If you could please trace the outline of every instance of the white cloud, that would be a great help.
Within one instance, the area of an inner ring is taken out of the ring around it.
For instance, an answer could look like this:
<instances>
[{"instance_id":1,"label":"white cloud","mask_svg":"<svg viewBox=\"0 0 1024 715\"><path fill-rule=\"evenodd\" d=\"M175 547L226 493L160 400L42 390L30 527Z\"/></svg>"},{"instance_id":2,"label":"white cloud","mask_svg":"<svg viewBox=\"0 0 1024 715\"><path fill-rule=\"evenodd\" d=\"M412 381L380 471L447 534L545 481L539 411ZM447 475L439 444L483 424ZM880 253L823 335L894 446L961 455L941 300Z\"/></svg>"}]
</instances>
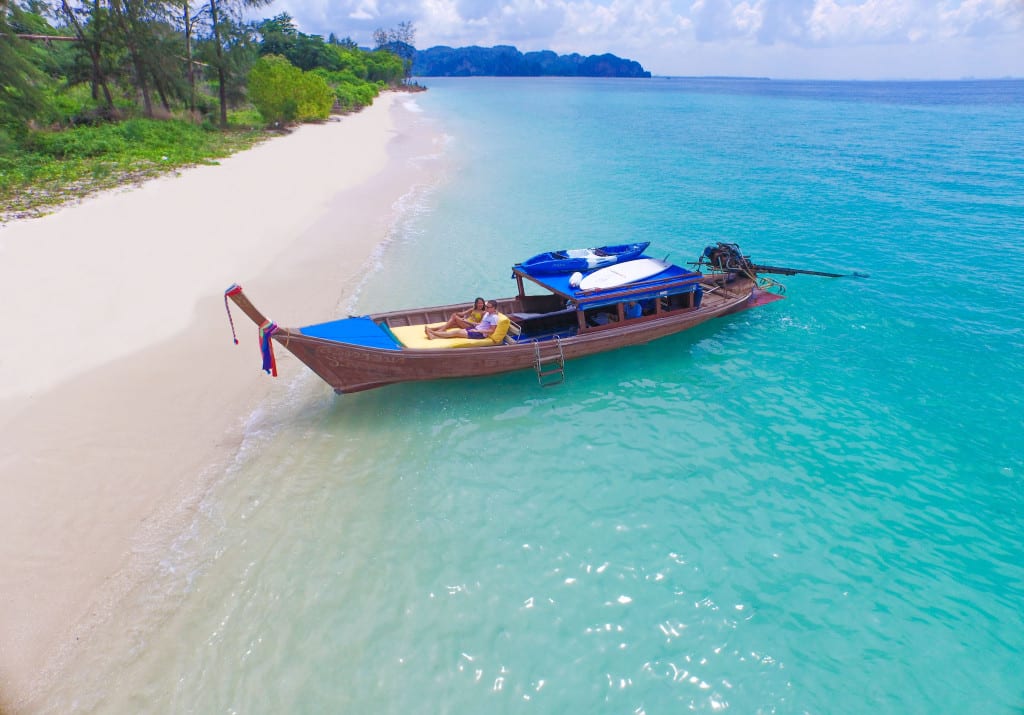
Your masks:
<instances>
[{"instance_id":1,"label":"white cloud","mask_svg":"<svg viewBox=\"0 0 1024 715\"><path fill-rule=\"evenodd\" d=\"M859 4L841 4L833 0L817 0L808 21L808 37L813 43L821 45L876 43L909 40L911 35L924 36L922 29L913 30L915 10L910 3L895 3L884 0L868 0Z\"/></svg>"},{"instance_id":2,"label":"white cloud","mask_svg":"<svg viewBox=\"0 0 1024 715\"><path fill-rule=\"evenodd\" d=\"M349 17L356 20L373 20L378 14L377 3L373 0L363 0L355 9L350 12Z\"/></svg>"},{"instance_id":3,"label":"white cloud","mask_svg":"<svg viewBox=\"0 0 1024 715\"><path fill-rule=\"evenodd\" d=\"M921 43L965 37L976 37L1020 33L1024 25L1024 4L1018 0L971 0L935 2L931 0L906 0L902 2L887 0L863 0L853 3L830 0L817 0L808 23L809 37L815 44L828 46L903 43Z\"/></svg>"},{"instance_id":4,"label":"white cloud","mask_svg":"<svg viewBox=\"0 0 1024 715\"><path fill-rule=\"evenodd\" d=\"M648 48L667 42L693 39L693 24L687 16L678 13L673 7L673 3L663 0L613 0L609 2L596 2L592 0L587 0L580 2L566 2L565 23L560 33L561 45L571 46L575 38L580 38L580 46L576 51L589 53L614 52L614 47Z\"/></svg>"},{"instance_id":5,"label":"white cloud","mask_svg":"<svg viewBox=\"0 0 1024 715\"><path fill-rule=\"evenodd\" d=\"M749 36L755 34L762 26L764 19L761 3L756 3L752 5L747 2L741 2L733 8L732 15L732 23L740 34Z\"/></svg>"},{"instance_id":6,"label":"white cloud","mask_svg":"<svg viewBox=\"0 0 1024 715\"><path fill-rule=\"evenodd\" d=\"M955 36L956 32L950 30L959 30L959 34L980 37L993 34L1021 33L1024 28L1024 3L1019 0L965 0L959 3L950 2L942 3L939 10L939 17L943 36Z\"/></svg>"},{"instance_id":7,"label":"white cloud","mask_svg":"<svg viewBox=\"0 0 1024 715\"><path fill-rule=\"evenodd\" d=\"M947 76L1024 76L1024 0L277 0L264 15L289 12L303 32L353 37L358 42L370 44L373 29L411 20L417 31L417 47L512 44L524 51L541 49L588 54L610 52L637 60L657 74L726 74L801 76L831 68L848 68L842 76L857 76L851 65L864 69L863 79L873 76L931 76L940 69Z\"/></svg>"}]
</instances>

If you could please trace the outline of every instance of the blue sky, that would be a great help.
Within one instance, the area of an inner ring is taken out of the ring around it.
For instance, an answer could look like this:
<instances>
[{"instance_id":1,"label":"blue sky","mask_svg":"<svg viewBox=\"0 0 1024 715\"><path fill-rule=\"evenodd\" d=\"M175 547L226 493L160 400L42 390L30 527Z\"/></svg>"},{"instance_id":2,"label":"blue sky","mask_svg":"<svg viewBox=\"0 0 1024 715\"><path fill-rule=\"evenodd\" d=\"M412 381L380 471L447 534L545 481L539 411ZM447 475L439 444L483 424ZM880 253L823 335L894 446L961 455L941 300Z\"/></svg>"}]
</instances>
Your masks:
<instances>
[{"instance_id":1,"label":"blue sky","mask_svg":"<svg viewBox=\"0 0 1024 715\"><path fill-rule=\"evenodd\" d=\"M1024 77L1024 0L277 0L259 14L290 13L303 33L350 36L362 45L370 45L373 29L411 20L417 30L416 47L511 44L523 51L545 49L586 54L609 52L638 61L657 75L732 75L783 78L881 79L909 78Z\"/></svg>"}]
</instances>

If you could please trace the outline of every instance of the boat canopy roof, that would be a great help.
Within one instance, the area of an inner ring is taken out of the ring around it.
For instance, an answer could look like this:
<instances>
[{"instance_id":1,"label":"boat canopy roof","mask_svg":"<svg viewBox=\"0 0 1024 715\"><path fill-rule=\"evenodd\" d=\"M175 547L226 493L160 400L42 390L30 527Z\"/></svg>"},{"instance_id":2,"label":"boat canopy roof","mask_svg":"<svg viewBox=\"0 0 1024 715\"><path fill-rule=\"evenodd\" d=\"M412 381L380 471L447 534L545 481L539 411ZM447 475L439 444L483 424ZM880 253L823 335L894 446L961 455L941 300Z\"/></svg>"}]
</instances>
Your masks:
<instances>
[{"instance_id":1,"label":"boat canopy roof","mask_svg":"<svg viewBox=\"0 0 1024 715\"><path fill-rule=\"evenodd\" d=\"M581 309L585 309L630 300L643 300L665 295L692 292L698 289L702 274L673 264L656 275L637 281L612 288L586 291L570 286L570 275L532 275L527 267L517 265L513 267L513 275L522 277L553 293L573 302Z\"/></svg>"}]
</instances>

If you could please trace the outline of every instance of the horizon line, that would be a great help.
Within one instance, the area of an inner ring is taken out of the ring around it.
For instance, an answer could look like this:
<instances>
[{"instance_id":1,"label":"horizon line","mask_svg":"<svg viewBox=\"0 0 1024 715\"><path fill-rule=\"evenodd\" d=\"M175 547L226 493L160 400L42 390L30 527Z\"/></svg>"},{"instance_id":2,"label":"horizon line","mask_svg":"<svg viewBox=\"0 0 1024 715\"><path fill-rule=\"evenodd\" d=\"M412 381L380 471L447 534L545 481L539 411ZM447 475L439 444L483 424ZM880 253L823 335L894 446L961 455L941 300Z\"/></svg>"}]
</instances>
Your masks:
<instances>
[{"instance_id":1,"label":"horizon line","mask_svg":"<svg viewBox=\"0 0 1024 715\"><path fill-rule=\"evenodd\" d=\"M818 78L796 77L783 77L735 75L688 75L656 74L651 72L651 79L694 79L740 81L796 81L809 82L813 81L828 82L944 82L1019 81L1024 80L1024 76L1014 76L1010 75L995 77L982 77L970 76L938 78L905 77L883 78Z\"/></svg>"}]
</instances>

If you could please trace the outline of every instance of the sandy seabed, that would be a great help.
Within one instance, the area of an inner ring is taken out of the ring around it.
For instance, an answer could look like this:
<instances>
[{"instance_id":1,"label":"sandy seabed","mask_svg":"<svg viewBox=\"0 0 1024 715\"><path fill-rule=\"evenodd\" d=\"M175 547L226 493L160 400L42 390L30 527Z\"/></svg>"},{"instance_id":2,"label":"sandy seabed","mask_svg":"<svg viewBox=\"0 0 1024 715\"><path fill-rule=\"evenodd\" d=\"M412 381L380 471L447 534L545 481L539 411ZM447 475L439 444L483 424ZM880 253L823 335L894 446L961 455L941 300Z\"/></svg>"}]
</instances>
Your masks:
<instances>
[{"instance_id":1,"label":"sandy seabed","mask_svg":"<svg viewBox=\"0 0 1024 715\"><path fill-rule=\"evenodd\" d=\"M119 599L145 579L161 543L170 543L187 523L204 491L239 447L246 417L272 386L260 369L254 326L237 309L233 312L241 346L233 346L222 291L236 281L282 325L301 325L329 318L362 274L375 248L387 237L397 202L417 185L433 181L428 165L413 159L440 152L438 133L409 110L409 94L385 93L367 110L319 125L308 125L211 166L197 167L129 189L107 192L42 218L16 221L0 227L0 301L7 337L0 356L0 713L30 712L75 658L80 646L118 611Z\"/></svg>"}]
</instances>

